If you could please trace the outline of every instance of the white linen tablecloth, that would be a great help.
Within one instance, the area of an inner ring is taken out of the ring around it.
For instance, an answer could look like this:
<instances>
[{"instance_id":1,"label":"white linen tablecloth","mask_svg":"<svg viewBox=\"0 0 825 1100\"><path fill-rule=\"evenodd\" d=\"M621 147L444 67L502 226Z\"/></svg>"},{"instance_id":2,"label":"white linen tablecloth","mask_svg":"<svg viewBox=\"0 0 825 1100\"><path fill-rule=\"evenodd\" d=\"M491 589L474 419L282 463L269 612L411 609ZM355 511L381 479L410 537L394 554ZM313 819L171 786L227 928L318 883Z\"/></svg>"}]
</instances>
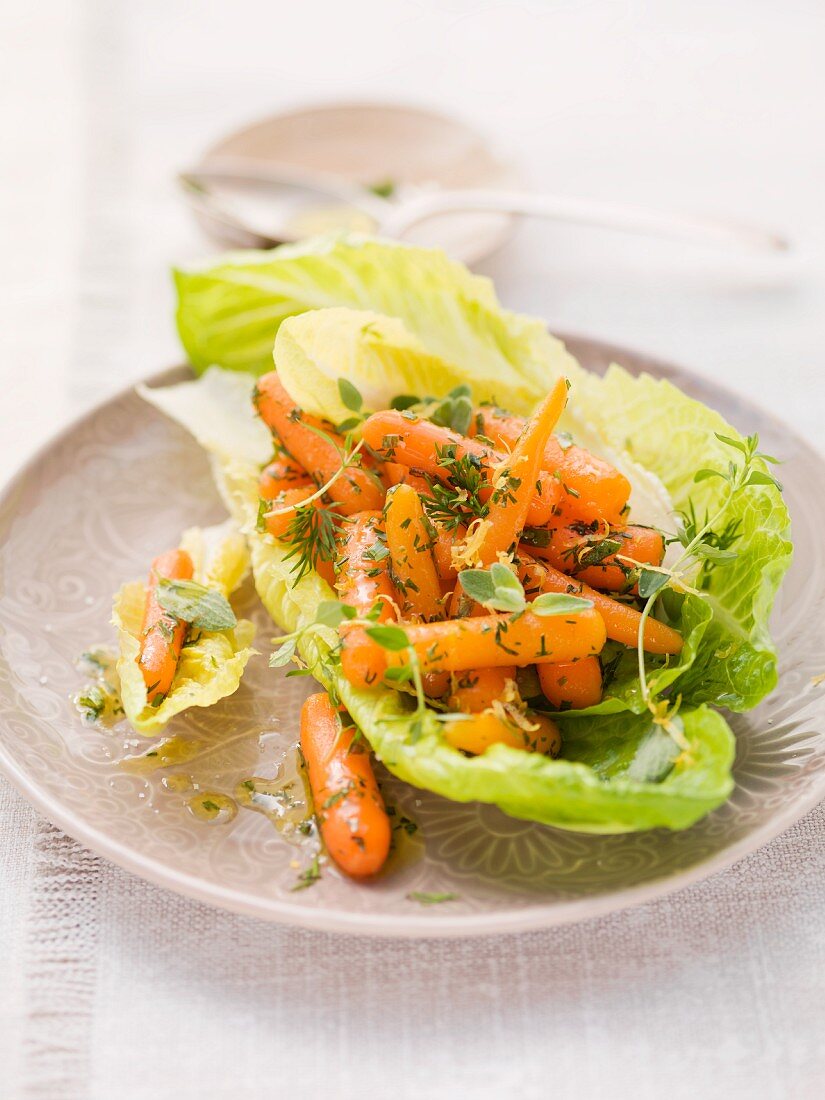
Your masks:
<instances>
[{"instance_id":1,"label":"white linen tablecloth","mask_svg":"<svg viewBox=\"0 0 825 1100\"><path fill-rule=\"evenodd\" d=\"M489 135L534 184L569 193L724 211L782 226L798 243L787 263L709 257L683 248L531 223L485 265L507 304L547 316L553 325L661 354L750 393L820 444L825 403L825 220L822 213L825 117L825 19L818 3L487 3L476 0L202 4L49 1L3 9L1 78L9 123L0 155L0 310L0 478L68 417L125 383L177 359L167 267L208 251L172 194L170 175L225 129L281 107L323 98L407 100L453 111ZM58 832L0 780L0 1097L4 1100L207 1100L246 1094L296 1097L464 1097L803 1098L821 1096L825 1085L825 813L822 806L781 837L728 871L660 902L591 922L535 934L461 942L384 942L311 933L254 922L177 898L122 872Z\"/></svg>"}]
</instances>

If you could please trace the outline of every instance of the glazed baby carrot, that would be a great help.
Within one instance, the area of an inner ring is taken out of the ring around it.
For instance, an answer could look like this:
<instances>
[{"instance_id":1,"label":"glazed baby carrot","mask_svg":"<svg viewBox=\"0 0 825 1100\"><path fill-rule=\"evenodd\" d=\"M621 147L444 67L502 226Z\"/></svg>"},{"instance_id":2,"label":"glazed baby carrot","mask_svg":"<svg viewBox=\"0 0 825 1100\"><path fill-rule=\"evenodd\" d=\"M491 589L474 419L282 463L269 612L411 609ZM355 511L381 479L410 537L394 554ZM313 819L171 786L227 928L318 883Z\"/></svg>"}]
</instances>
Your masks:
<instances>
[{"instance_id":1,"label":"glazed baby carrot","mask_svg":"<svg viewBox=\"0 0 825 1100\"><path fill-rule=\"evenodd\" d=\"M254 399L259 415L280 440L289 455L304 468L319 487L328 483L341 469L345 443L343 438L324 422L316 418L303 414L290 397L274 371L258 379ZM361 510L381 508L383 502L383 487L374 472L364 467L360 455L356 455L352 465L339 475L326 493L343 514L350 514Z\"/></svg>"},{"instance_id":2,"label":"glazed baby carrot","mask_svg":"<svg viewBox=\"0 0 825 1100\"><path fill-rule=\"evenodd\" d=\"M445 671L458 672L474 669L509 665L519 667L549 661L566 661L600 653L606 637L603 619L595 610L588 609L563 615L542 617L526 611L518 616L488 615L424 624L407 624L404 629L424 673ZM403 667L409 664L408 650L390 651L384 648L362 628L354 628L346 633L341 658L344 675L355 685L368 686L380 683L388 667Z\"/></svg>"},{"instance_id":3,"label":"glazed baby carrot","mask_svg":"<svg viewBox=\"0 0 825 1100\"><path fill-rule=\"evenodd\" d=\"M590 521L595 519L619 524L632 488L627 479L611 465L585 449L572 444L565 446L555 436L550 438L545 448L542 466L544 472L558 477L566 491L567 498L561 507L572 516ZM471 424L471 435L484 435L496 446L505 448L514 446L524 426L524 420L491 406L483 406L476 411Z\"/></svg>"},{"instance_id":4,"label":"glazed baby carrot","mask_svg":"<svg viewBox=\"0 0 825 1100\"><path fill-rule=\"evenodd\" d=\"M634 588L636 569L633 562L660 566L664 557L664 538L660 532L652 528L640 526L629 526L609 529L595 521L589 524L577 523L571 525L530 530L525 533L523 545L531 555L545 559L557 569L570 574L594 587L610 591L628 591Z\"/></svg>"},{"instance_id":5,"label":"glazed baby carrot","mask_svg":"<svg viewBox=\"0 0 825 1100\"><path fill-rule=\"evenodd\" d=\"M602 676L600 663L598 657L589 657L578 661L555 664L538 665L538 674L544 696L558 709L581 709L598 704L602 696Z\"/></svg>"},{"instance_id":6,"label":"glazed baby carrot","mask_svg":"<svg viewBox=\"0 0 825 1100\"><path fill-rule=\"evenodd\" d=\"M364 511L355 514L344 524L341 537L341 551L338 559L337 582L338 593L343 602L355 608L359 616L366 616L378 600L382 605L379 620L383 622L396 618L397 596L389 574L387 549L385 538L382 513L378 511Z\"/></svg>"},{"instance_id":7,"label":"glazed baby carrot","mask_svg":"<svg viewBox=\"0 0 825 1100\"><path fill-rule=\"evenodd\" d=\"M185 551L177 549L168 551L153 560L146 590L146 600L142 624L140 649L138 660L147 689L147 699L149 703L165 696L170 689L188 627L162 608L157 599L157 586L160 578L171 580L190 580L193 575L193 564L189 554Z\"/></svg>"},{"instance_id":8,"label":"glazed baby carrot","mask_svg":"<svg viewBox=\"0 0 825 1100\"><path fill-rule=\"evenodd\" d=\"M301 710L300 740L321 833L329 853L341 869L353 877L362 878L376 874L384 864L390 848L391 826L373 771L365 743L356 737L355 726L343 726L340 713L333 706L325 692L308 697Z\"/></svg>"},{"instance_id":9,"label":"glazed baby carrot","mask_svg":"<svg viewBox=\"0 0 825 1100\"><path fill-rule=\"evenodd\" d=\"M492 448L408 412L389 410L373 414L363 424L363 437L368 446L384 461L405 465L418 474L422 473L460 489L466 489L468 477L480 480L479 500L487 500L492 493L497 473L506 463L506 456ZM563 489L554 477L533 486L527 520L531 525L540 526L548 521L561 500Z\"/></svg>"},{"instance_id":10,"label":"glazed baby carrot","mask_svg":"<svg viewBox=\"0 0 825 1100\"><path fill-rule=\"evenodd\" d=\"M266 500L273 500L281 492L288 489L303 487L312 484L307 472L292 461L284 457L277 457L261 471L258 487L259 498Z\"/></svg>"},{"instance_id":11,"label":"glazed baby carrot","mask_svg":"<svg viewBox=\"0 0 825 1100\"><path fill-rule=\"evenodd\" d=\"M436 540L432 550L440 580L450 582L451 587L456 581L458 574L452 559L452 550L454 546L464 541L468 530L464 524L458 524L454 529L450 530L434 519L432 523L436 533Z\"/></svg>"},{"instance_id":12,"label":"glazed baby carrot","mask_svg":"<svg viewBox=\"0 0 825 1100\"><path fill-rule=\"evenodd\" d=\"M467 713L478 713L491 707L495 701L503 700L509 681L515 680L516 672L515 666L510 665L493 668L473 669L457 674L453 677L453 688L449 701L450 709Z\"/></svg>"},{"instance_id":13,"label":"glazed baby carrot","mask_svg":"<svg viewBox=\"0 0 825 1100\"><path fill-rule=\"evenodd\" d=\"M424 477L415 473L409 468L399 463L385 462L380 466L382 479L388 487L404 483L411 486L421 495L426 496L430 494L430 485Z\"/></svg>"},{"instance_id":14,"label":"glazed baby carrot","mask_svg":"<svg viewBox=\"0 0 825 1100\"><path fill-rule=\"evenodd\" d=\"M504 744L514 748L554 756L558 755L561 747L561 737L557 726L548 716L530 713L526 716L528 722L536 729L523 729L489 709L481 713L443 723L443 733L446 740L454 747L475 755L482 753L493 744Z\"/></svg>"},{"instance_id":15,"label":"glazed baby carrot","mask_svg":"<svg viewBox=\"0 0 825 1100\"><path fill-rule=\"evenodd\" d=\"M523 555L519 567L519 575L529 600L544 592L555 592L579 596L589 599L604 620L608 638L631 647L636 647L641 614L634 608L611 598L581 582L564 574L547 564ZM644 647L647 652L655 654L678 654L682 648L682 636L673 628L653 618L647 618L644 629Z\"/></svg>"},{"instance_id":16,"label":"glazed baby carrot","mask_svg":"<svg viewBox=\"0 0 825 1100\"><path fill-rule=\"evenodd\" d=\"M444 617L440 583L433 556L433 549L437 536L425 514L418 493L410 485L400 484L388 491L384 513L390 575L398 593L403 617L415 617L427 622Z\"/></svg>"},{"instance_id":17,"label":"glazed baby carrot","mask_svg":"<svg viewBox=\"0 0 825 1100\"><path fill-rule=\"evenodd\" d=\"M499 555L513 551L526 522L541 470L546 445L566 403L568 388L567 380L561 377L533 415L526 423L505 465L497 475L486 518L489 522L478 554L482 566L488 566L499 560Z\"/></svg>"},{"instance_id":18,"label":"glazed baby carrot","mask_svg":"<svg viewBox=\"0 0 825 1100\"><path fill-rule=\"evenodd\" d=\"M284 539L295 517L297 508L302 506L318 509L322 506L320 500L313 500L310 505L305 502L316 492L314 484L308 481L301 485L280 490L276 496L269 501L272 507L270 511L264 512L263 519L267 532L277 539Z\"/></svg>"}]
</instances>

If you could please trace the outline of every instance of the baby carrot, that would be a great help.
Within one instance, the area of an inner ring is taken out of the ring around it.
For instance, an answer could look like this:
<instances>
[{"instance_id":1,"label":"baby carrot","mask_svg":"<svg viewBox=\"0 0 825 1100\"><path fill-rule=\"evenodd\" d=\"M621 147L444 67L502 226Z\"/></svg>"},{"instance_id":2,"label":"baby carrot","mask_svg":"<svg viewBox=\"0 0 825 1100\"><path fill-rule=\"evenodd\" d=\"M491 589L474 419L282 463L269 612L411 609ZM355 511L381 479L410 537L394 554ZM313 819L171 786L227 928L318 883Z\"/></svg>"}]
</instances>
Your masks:
<instances>
[{"instance_id":1,"label":"baby carrot","mask_svg":"<svg viewBox=\"0 0 825 1100\"><path fill-rule=\"evenodd\" d=\"M529 600L544 592L554 592L575 595L589 599L604 620L608 638L631 647L636 647L641 614L635 608L620 602L562 573L546 563L523 556L519 566L519 575ZM645 623L644 632L644 647L646 651L655 654L677 654L681 651L683 642L680 634L673 628L649 616Z\"/></svg>"},{"instance_id":2,"label":"baby carrot","mask_svg":"<svg viewBox=\"0 0 825 1100\"><path fill-rule=\"evenodd\" d=\"M399 463L391 462L383 462L381 466L382 479L388 487L404 483L411 486L421 495L426 496L430 494L430 486L425 478L415 473L409 468Z\"/></svg>"},{"instance_id":3,"label":"baby carrot","mask_svg":"<svg viewBox=\"0 0 825 1100\"><path fill-rule=\"evenodd\" d=\"M567 661L600 653L606 637L603 619L594 609L579 612L545 618L526 611L518 616L488 615L423 624L406 624L404 629L415 652L422 672L459 672L471 669L506 666L520 667L548 661ZM355 685L369 686L381 681L388 667L405 667L410 663L407 649L396 652L386 650L361 627L346 632L341 658L344 675Z\"/></svg>"},{"instance_id":4,"label":"baby carrot","mask_svg":"<svg viewBox=\"0 0 825 1100\"><path fill-rule=\"evenodd\" d=\"M260 416L278 438L291 457L303 466L318 487L327 484L341 468L344 452L344 440L329 424L303 413L289 396L275 372L271 372L258 380L254 400ZM365 468L358 454L351 465L336 479L327 491L329 498L337 504L341 512L348 514L363 510L380 508L383 503L383 487L374 472Z\"/></svg>"},{"instance_id":5,"label":"baby carrot","mask_svg":"<svg viewBox=\"0 0 825 1100\"><path fill-rule=\"evenodd\" d=\"M531 555L545 559L557 569L575 576L591 586L609 591L624 591L633 590L636 578L635 562L659 566L664 558L664 537L655 529L636 525L607 529L595 521L590 523L530 530L526 533L524 545Z\"/></svg>"},{"instance_id":6,"label":"baby carrot","mask_svg":"<svg viewBox=\"0 0 825 1100\"><path fill-rule=\"evenodd\" d=\"M298 506L311 507L317 509L321 507L321 500L315 500L309 505L304 504L315 491L315 486L307 480L303 485L282 489L270 502L272 506L271 510L264 513L263 518L267 532L277 539L284 539L295 516L295 511ZM280 511L283 509L292 509L289 511Z\"/></svg>"},{"instance_id":7,"label":"baby carrot","mask_svg":"<svg viewBox=\"0 0 825 1100\"><path fill-rule=\"evenodd\" d=\"M266 500L272 500L282 491L311 484L311 480L307 472L290 460L283 457L277 457L266 466L261 472L258 487L259 498Z\"/></svg>"},{"instance_id":8,"label":"baby carrot","mask_svg":"<svg viewBox=\"0 0 825 1100\"><path fill-rule=\"evenodd\" d=\"M602 696L602 676L600 663L598 657L589 657L578 661L554 664L545 664L537 666L539 679L545 697L558 709L581 709L598 704Z\"/></svg>"},{"instance_id":9,"label":"baby carrot","mask_svg":"<svg viewBox=\"0 0 825 1100\"><path fill-rule=\"evenodd\" d=\"M466 538L466 525L458 523L454 528L449 530L435 518L429 521L435 533L435 540L432 550L440 580L456 581L457 572L452 563L452 548ZM426 479L412 472L409 468L397 463L381 463L382 476L389 487L401 484L409 485L418 493L419 497L429 497L432 489Z\"/></svg>"},{"instance_id":10,"label":"baby carrot","mask_svg":"<svg viewBox=\"0 0 825 1100\"><path fill-rule=\"evenodd\" d=\"M172 580L190 580L193 575L193 564L189 554L184 550L175 549L166 552L153 560L147 586L138 660L147 689L147 701L151 703L167 694L172 682L189 624L181 622L162 608L157 599L157 586L160 578Z\"/></svg>"},{"instance_id":11,"label":"baby carrot","mask_svg":"<svg viewBox=\"0 0 825 1100\"><path fill-rule=\"evenodd\" d=\"M483 566L489 566L498 560L500 554L514 550L519 536L525 525L537 482L540 478L541 466L546 445L566 403L568 388L567 380L560 377L531 419L527 421L505 465L496 477L487 516L490 525L486 530L483 543L479 550L479 557Z\"/></svg>"},{"instance_id":12,"label":"baby carrot","mask_svg":"<svg viewBox=\"0 0 825 1100\"><path fill-rule=\"evenodd\" d=\"M492 668L472 669L455 675L453 689L449 701L450 709L468 713L478 713L491 707L495 701L502 700L506 690L508 680L515 680L516 667L511 665Z\"/></svg>"},{"instance_id":13,"label":"baby carrot","mask_svg":"<svg viewBox=\"0 0 825 1100\"><path fill-rule=\"evenodd\" d=\"M373 414L363 424L363 437L368 446L384 461L405 465L418 474L426 474L458 489L466 488L467 477L478 477L481 483L478 490L479 500L486 501L492 495L498 470L508 463L505 455L488 446L410 413L388 410ZM527 520L531 525L540 526L549 520L562 497L562 490L558 481L552 477L533 486Z\"/></svg>"},{"instance_id":14,"label":"baby carrot","mask_svg":"<svg viewBox=\"0 0 825 1100\"><path fill-rule=\"evenodd\" d=\"M301 710L300 740L321 833L329 854L343 871L353 877L362 878L376 874L384 864L390 848L391 826L373 771L365 743L356 737L355 726L343 726L340 715L324 692L308 696Z\"/></svg>"},{"instance_id":15,"label":"baby carrot","mask_svg":"<svg viewBox=\"0 0 825 1100\"><path fill-rule=\"evenodd\" d=\"M443 733L446 740L454 747L472 754L481 754L492 745L499 743L515 748L557 757L561 747L561 737L557 726L548 716L529 713L527 719L536 729L528 730L506 720L493 711L487 710L481 713L443 723Z\"/></svg>"},{"instance_id":16,"label":"baby carrot","mask_svg":"<svg viewBox=\"0 0 825 1100\"><path fill-rule=\"evenodd\" d=\"M434 529L426 517L419 496L413 487L400 483L388 492L384 511L390 575L400 598L402 613L405 618L415 617L427 622L444 617L440 583L433 556L433 547L437 537Z\"/></svg>"},{"instance_id":17,"label":"baby carrot","mask_svg":"<svg viewBox=\"0 0 825 1100\"><path fill-rule=\"evenodd\" d=\"M562 506L572 517L590 521L594 519L616 524L620 522L631 491L630 483L620 472L607 462L575 444L565 446L553 435L545 446L542 469L547 474L557 476L566 492L566 499ZM471 435L484 435L496 446L505 448L514 446L524 426L524 420L491 406L483 406L476 411L471 424Z\"/></svg>"},{"instance_id":18,"label":"baby carrot","mask_svg":"<svg viewBox=\"0 0 825 1100\"><path fill-rule=\"evenodd\" d=\"M450 531L435 519L432 523L436 533L436 540L432 550L440 580L450 582L451 588L456 581L458 574L452 560L452 548L465 540L467 532L466 525L460 524Z\"/></svg>"},{"instance_id":19,"label":"baby carrot","mask_svg":"<svg viewBox=\"0 0 825 1100\"><path fill-rule=\"evenodd\" d=\"M377 601L382 603L379 621L384 622L396 618L397 596L389 575L388 554L384 533L383 516L380 511L364 511L355 514L344 524L341 539L341 551L337 564L337 590L342 601L355 608L359 616L366 616Z\"/></svg>"}]
</instances>

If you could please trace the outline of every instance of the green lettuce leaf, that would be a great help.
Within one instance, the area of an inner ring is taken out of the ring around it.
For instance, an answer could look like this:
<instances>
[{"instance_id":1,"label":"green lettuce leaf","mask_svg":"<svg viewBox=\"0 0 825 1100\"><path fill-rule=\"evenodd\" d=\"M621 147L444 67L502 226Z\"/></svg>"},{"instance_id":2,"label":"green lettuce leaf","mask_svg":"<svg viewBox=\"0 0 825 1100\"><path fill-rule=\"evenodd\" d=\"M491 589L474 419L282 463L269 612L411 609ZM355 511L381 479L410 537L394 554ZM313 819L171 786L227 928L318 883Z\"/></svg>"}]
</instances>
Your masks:
<instances>
[{"instance_id":1,"label":"green lettuce leaf","mask_svg":"<svg viewBox=\"0 0 825 1100\"><path fill-rule=\"evenodd\" d=\"M213 365L259 374L271 369L275 337L284 319L306 311L344 306L398 319L384 331L402 347L411 346L447 364L452 376L472 384L478 398L494 397L515 412L529 412L559 373L571 375L580 369L561 342L550 335L541 321L502 310L490 280L474 275L441 252L357 235L332 235L261 252L249 251L230 254L209 265L175 270L178 330L192 365L199 372ZM447 392L440 379L420 376L418 392ZM292 392L293 399L312 408L311 386Z\"/></svg>"},{"instance_id":2,"label":"green lettuce leaf","mask_svg":"<svg viewBox=\"0 0 825 1100\"><path fill-rule=\"evenodd\" d=\"M733 546L738 558L718 569L701 569L692 581L703 588L702 596L686 595L677 622L687 642L679 661L657 676L657 691L669 687L691 705L707 701L737 711L749 710L774 689L777 680L776 655L769 632L770 611L780 584L791 562L790 517L780 492L772 485L754 485L743 490L727 505L716 527L738 522L739 535ZM621 450L660 478L678 511L687 511L691 505L699 515L713 514L725 504L728 485L718 477L694 483L694 475L700 467L726 470L730 461L742 456L718 439L717 433L741 441L743 437L715 411L688 397L670 383L644 374L636 378L614 363L603 378L582 371L578 381L578 399L596 433L615 451ZM614 683L613 693L632 692L636 673L630 670L624 680ZM756 466L767 472L764 462Z\"/></svg>"},{"instance_id":3,"label":"green lettuce leaf","mask_svg":"<svg viewBox=\"0 0 825 1100\"><path fill-rule=\"evenodd\" d=\"M118 631L119 656L117 663L121 698L125 714L135 730L148 737L162 730L172 717L191 707L207 707L237 690L247 662L255 651L251 647L255 632L253 623L241 619L233 629L221 632L195 631L183 648L169 693L157 707L148 705L146 684L137 662L140 650L140 635L146 596L146 585L140 581L124 584L115 597L112 620ZM210 529L191 528L182 536L181 545L193 558L195 580L218 589L227 596L239 586L249 571L250 559L245 539L230 524Z\"/></svg>"}]
</instances>

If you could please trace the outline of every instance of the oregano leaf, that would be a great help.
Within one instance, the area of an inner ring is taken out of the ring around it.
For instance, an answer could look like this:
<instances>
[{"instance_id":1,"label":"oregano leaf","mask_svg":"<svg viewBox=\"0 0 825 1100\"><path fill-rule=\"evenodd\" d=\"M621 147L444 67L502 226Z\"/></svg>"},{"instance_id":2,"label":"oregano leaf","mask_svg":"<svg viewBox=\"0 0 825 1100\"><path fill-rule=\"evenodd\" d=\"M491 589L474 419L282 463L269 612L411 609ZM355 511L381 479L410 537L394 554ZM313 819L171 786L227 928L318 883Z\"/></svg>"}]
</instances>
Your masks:
<instances>
[{"instance_id":1,"label":"oregano leaf","mask_svg":"<svg viewBox=\"0 0 825 1100\"><path fill-rule=\"evenodd\" d=\"M669 574L655 570L643 568L640 572L638 587L639 596L643 599L648 599L662 589L669 582Z\"/></svg>"},{"instance_id":2,"label":"oregano leaf","mask_svg":"<svg viewBox=\"0 0 825 1100\"><path fill-rule=\"evenodd\" d=\"M363 405L363 400L361 394L353 384L346 378L340 377L338 380L338 389L341 400L345 407L351 411L356 413L360 413Z\"/></svg>"},{"instance_id":3,"label":"oregano leaf","mask_svg":"<svg viewBox=\"0 0 825 1100\"><path fill-rule=\"evenodd\" d=\"M542 617L581 612L593 607L592 600L562 593L546 593L539 596L528 606L528 610Z\"/></svg>"},{"instance_id":4,"label":"oregano leaf","mask_svg":"<svg viewBox=\"0 0 825 1100\"><path fill-rule=\"evenodd\" d=\"M237 624L237 619L228 601L222 592L215 588L211 588L194 581L159 577L156 590L157 601L163 609L180 621L188 623L197 628L212 632L218 632L234 628Z\"/></svg>"},{"instance_id":5,"label":"oregano leaf","mask_svg":"<svg viewBox=\"0 0 825 1100\"><path fill-rule=\"evenodd\" d=\"M405 631L399 627L388 624L383 624L365 628L367 635L381 647L392 652L400 652L410 647L410 641Z\"/></svg>"}]
</instances>

